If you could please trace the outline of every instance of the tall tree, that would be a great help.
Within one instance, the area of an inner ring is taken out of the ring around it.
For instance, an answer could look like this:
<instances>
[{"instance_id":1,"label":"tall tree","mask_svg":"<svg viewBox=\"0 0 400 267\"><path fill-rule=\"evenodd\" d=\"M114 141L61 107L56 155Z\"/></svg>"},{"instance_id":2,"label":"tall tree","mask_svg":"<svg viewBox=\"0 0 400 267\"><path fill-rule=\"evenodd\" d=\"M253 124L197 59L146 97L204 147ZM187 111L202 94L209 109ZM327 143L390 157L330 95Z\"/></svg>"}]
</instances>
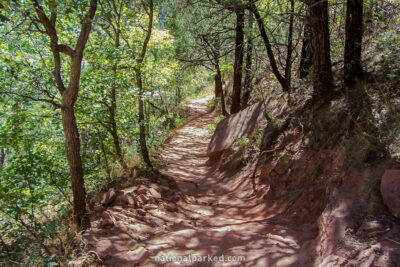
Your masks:
<instances>
[{"instance_id":1,"label":"tall tree","mask_svg":"<svg viewBox=\"0 0 400 267\"><path fill-rule=\"evenodd\" d=\"M139 101L139 121L138 119L140 133L139 140L141 151L142 156L145 163L150 167L152 166L146 141L146 132L144 110L144 104L143 97L144 89L143 85L141 68L146 54L147 49L151 36L153 24L153 0L149 0L149 6L148 10L143 3L143 7L148 15L149 19L147 29L147 33L143 43L139 57L136 59L136 63L135 70L137 87L139 88L138 103Z\"/></svg>"},{"instance_id":2,"label":"tall tree","mask_svg":"<svg viewBox=\"0 0 400 267\"><path fill-rule=\"evenodd\" d=\"M74 49L64 44L59 44L59 39L56 26L57 20L57 2L52 3L50 18L46 13L43 7L38 0L33 0L32 2L39 21L45 29L45 33L50 39L50 46L54 59L54 77L60 94L62 98L61 109L63 129L64 131L66 152L70 170L71 182L73 195L74 219L80 229L87 229L90 225L90 221L87 215L86 204L86 195L80 149L81 144L75 116L74 107L78 97L83 54L92 26L92 21L95 15L97 8L97 0L91 0L89 10L82 21L80 33ZM61 52L70 58L70 65L69 84L65 86L62 75L62 61Z\"/></svg>"},{"instance_id":3,"label":"tall tree","mask_svg":"<svg viewBox=\"0 0 400 267\"><path fill-rule=\"evenodd\" d=\"M117 86L118 64L118 59L114 59L115 63L114 61L112 68L113 76L113 80L111 85L110 94L111 105L107 105L109 116L109 120L108 124L105 128L108 130L112 137L116 154L122 167L127 172L128 168L122 151L120 138L118 132L118 128L116 119L117 105ZM114 42L114 46L117 51L120 46L121 30L121 22L124 3L120 2L118 3L114 0L106 0L102 6L101 4L103 16L108 25L106 26L111 26L111 32L103 26L103 29L109 36ZM111 12L109 14L105 9L105 5L109 8Z\"/></svg>"},{"instance_id":4,"label":"tall tree","mask_svg":"<svg viewBox=\"0 0 400 267\"><path fill-rule=\"evenodd\" d=\"M230 108L231 114L241 111L241 97L242 77L243 59L244 51L243 53L244 47L244 8L239 6L235 8L236 20L236 26L235 30L236 34L235 41L235 54L234 65L233 84L232 99L231 110Z\"/></svg>"},{"instance_id":5,"label":"tall tree","mask_svg":"<svg viewBox=\"0 0 400 267\"><path fill-rule=\"evenodd\" d=\"M246 37L247 39L246 44L247 48L246 55L246 61L244 85L244 91L242 99L242 107L246 107L249 99L250 97L251 89L252 67L253 48L253 44L251 30L253 26L253 15L251 11L249 11L248 18L248 30L246 33Z\"/></svg>"},{"instance_id":6,"label":"tall tree","mask_svg":"<svg viewBox=\"0 0 400 267\"><path fill-rule=\"evenodd\" d=\"M290 7L289 24L288 35L287 48L287 52L285 70L285 81L286 85L290 90L291 80L291 69L292 63L293 43L293 34L294 14L294 0L290 0Z\"/></svg>"},{"instance_id":7,"label":"tall tree","mask_svg":"<svg viewBox=\"0 0 400 267\"><path fill-rule=\"evenodd\" d=\"M362 36L363 12L363 0L347 0L346 11L345 41L344 62L344 79L346 87L353 87L362 76L363 72L361 62Z\"/></svg>"},{"instance_id":8,"label":"tall tree","mask_svg":"<svg viewBox=\"0 0 400 267\"><path fill-rule=\"evenodd\" d=\"M327 99L332 94L333 86L333 80L331 64L330 49L329 18L328 20L328 4L327 0L319 1L321 0L308 0L307 2L310 16L310 20L309 20L312 37L311 41L313 58L312 57L313 65L313 98L316 102Z\"/></svg>"}]
</instances>

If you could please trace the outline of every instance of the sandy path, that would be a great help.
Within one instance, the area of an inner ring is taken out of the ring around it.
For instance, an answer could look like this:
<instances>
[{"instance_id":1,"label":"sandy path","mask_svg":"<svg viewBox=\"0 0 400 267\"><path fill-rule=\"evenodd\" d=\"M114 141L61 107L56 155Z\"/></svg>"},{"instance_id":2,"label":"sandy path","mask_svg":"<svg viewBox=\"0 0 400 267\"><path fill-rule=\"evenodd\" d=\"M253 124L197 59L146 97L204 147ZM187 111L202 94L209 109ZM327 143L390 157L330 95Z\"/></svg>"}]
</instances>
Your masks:
<instances>
[{"instance_id":1,"label":"sandy path","mask_svg":"<svg viewBox=\"0 0 400 267\"><path fill-rule=\"evenodd\" d=\"M300 251L303 240L311 240L310 231L305 231L296 225L276 217L278 208L267 204L267 200L252 195L251 173L253 169L249 166L234 174L218 171L216 165L207 163L208 158L206 152L211 135L208 131L208 125L212 123L215 115L206 108L208 97L189 103L191 119L188 123L176 131L175 135L165 145L162 154L167 166L160 173L176 181L181 197L177 204L177 212L170 212L160 209L149 210L143 218L139 218L128 210L117 211L110 207L116 217L122 217L112 229L104 229L95 226L85 234L87 243L93 245L105 266L264 266L309 266L313 264ZM175 255L177 261L172 261ZM210 258L216 256L217 260Z\"/></svg>"},{"instance_id":2,"label":"sandy path","mask_svg":"<svg viewBox=\"0 0 400 267\"><path fill-rule=\"evenodd\" d=\"M213 122L215 114L206 109L206 105L208 97L190 102L190 107L193 119L177 131L173 138L166 144L163 153L163 157L168 163L168 167L161 172L174 179L177 183L179 189L186 195L185 200L178 202L178 216L182 219L170 228L170 232L147 241L146 246L152 256L142 266L155 266L161 264L154 262L156 256L171 255L180 256L195 255L208 256L201 258L202 262L183 263L171 262L165 265L170 266L271 266L275 265L286 266L298 262L298 255L299 244L291 234L291 230L268 223L265 200L251 197L251 185L248 172L244 171L236 176L218 172L215 165L207 164L207 147L211 137L207 126ZM235 256L228 262L214 261L210 261L209 255L219 257L224 254L224 260L228 260L228 256ZM241 262L237 256L243 256L246 260Z\"/></svg>"}]
</instances>

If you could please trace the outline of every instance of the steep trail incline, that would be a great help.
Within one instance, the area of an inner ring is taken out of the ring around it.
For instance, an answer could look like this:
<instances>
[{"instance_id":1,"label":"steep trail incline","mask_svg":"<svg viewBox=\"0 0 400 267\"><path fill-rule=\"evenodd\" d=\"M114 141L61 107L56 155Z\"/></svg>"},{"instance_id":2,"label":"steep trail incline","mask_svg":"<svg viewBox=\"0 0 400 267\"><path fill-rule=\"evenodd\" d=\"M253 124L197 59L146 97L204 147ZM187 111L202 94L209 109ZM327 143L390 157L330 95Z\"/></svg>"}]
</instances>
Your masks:
<instances>
[{"instance_id":1,"label":"steep trail incline","mask_svg":"<svg viewBox=\"0 0 400 267\"><path fill-rule=\"evenodd\" d=\"M206 152L211 135L208 131L208 125L213 123L216 114L208 110L205 103L211 98L208 97L190 102L189 107L191 119L187 124L176 130L174 136L165 144L162 154L167 166L160 171L162 175L176 182L180 197L174 210L165 211L161 208L146 210L145 216L138 216L135 209L122 209L114 204L105 209L117 219L111 228L102 228L98 218L92 221L93 228L85 235L86 242L92 246L105 266L279 266L287 266L312 265L313 258L300 251L305 241L315 238L317 231L315 222L306 227L276 219L280 209L271 205L264 198L253 194L251 178L252 166L245 167L236 174L219 170L217 164L209 164ZM173 256L180 256L183 261L190 255L197 257L190 262L173 262ZM134 187L123 189L125 192L132 191ZM217 257L217 261L211 260L208 256Z\"/></svg>"}]
</instances>

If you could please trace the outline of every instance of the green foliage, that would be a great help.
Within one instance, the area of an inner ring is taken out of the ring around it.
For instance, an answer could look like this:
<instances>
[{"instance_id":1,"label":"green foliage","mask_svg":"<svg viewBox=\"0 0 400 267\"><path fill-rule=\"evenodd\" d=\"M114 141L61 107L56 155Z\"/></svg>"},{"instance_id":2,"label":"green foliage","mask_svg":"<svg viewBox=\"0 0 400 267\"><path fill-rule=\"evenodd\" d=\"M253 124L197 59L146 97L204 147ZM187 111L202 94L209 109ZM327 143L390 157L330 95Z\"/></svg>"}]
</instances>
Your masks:
<instances>
[{"instance_id":1,"label":"green foliage","mask_svg":"<svg viewBox=\"0 0 400 267\"><path fill-rule=\"evenodd\" d=\"M237 138L234 143L235 145L236 146L240 148L246 148L250 143L250 139L246 136L242 136L244 137Z\"/></svg>"},{"instance_id":2,"label":"green foliage","mask_svg":"<svg viewBox=\"0 0 400 267\"><path fill-rule=\"evenodd\" d=\"M208 129L209 133L212 133L210 134L214 133L214 132L216 128L217 124L225 118L225 116L221 115L217 116L215 119L214 117L213 124L208 125Z\"/></svg>"}]
</instances>

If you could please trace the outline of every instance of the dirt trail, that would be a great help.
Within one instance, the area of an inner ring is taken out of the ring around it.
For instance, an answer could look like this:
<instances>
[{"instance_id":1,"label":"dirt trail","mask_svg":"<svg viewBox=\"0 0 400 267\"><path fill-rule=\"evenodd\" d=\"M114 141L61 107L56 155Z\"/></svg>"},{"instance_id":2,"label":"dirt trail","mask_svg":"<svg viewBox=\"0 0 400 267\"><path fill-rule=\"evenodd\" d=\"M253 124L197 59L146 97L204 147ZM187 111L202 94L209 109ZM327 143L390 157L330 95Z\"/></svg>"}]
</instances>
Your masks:
<instances>
[{"instance_id":1,"label":"dirt trail","mask_svg":"<svg viewBox=\"0 0 400 267\"><path fill-rule=\"evenodd\" d=\"M132 266L131 256L136 253L144 253L139 262L139 266L295 266L299 266L300 262L310 266L309 258L300 253L300 248L303 244L302 240L309 240L316 236L310 236L310 232L304 231L295 225L283 225L274 220L274 207L267 207L266 201L261 196L257 197L252 194L252 186L250 176L251 168L243 170L236 174L231 174L217 171L217 166L207 163L208 158L206 152L211 136L206 127L213 122L215 114L206 108L208 97L194 101L189 104L192 119L185 125L176 131L174 137L167 142L162 153L167 165L162 174L174 179L183 197L177 203L178 210L174 213L154 212L148 215L148 225L154 225L154 234L141 238L139 243L128 245L130 236L122 228L119 232L115 226L103 239L97 237L97 242L103 242L104 246L97 244L97 251L101 250L114 251L107 256L105 262L107 266ZM191 262L164 262L156 261L157 256L161 258L166 255L171 256L217 256L219 261L212 261L207 257ZM238 256L245 256L245 262L236 261ZM164 221L165 227L158 227L160 218ZM221 262L223 254L225 262ZM152 224L152 218L157 219ZM236 258L227 258L234 255Z\"/></svg>"}]
</instances>

